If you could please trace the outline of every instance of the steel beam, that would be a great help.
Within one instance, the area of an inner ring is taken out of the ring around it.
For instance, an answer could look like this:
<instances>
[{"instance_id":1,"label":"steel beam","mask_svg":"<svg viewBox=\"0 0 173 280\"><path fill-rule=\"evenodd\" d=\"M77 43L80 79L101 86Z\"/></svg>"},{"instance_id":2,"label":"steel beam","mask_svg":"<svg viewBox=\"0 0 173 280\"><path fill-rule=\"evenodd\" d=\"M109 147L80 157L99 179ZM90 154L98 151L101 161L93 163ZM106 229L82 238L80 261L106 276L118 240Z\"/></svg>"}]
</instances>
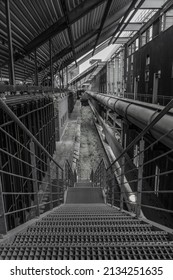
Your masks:
<instances>
[{"instance_id":1,"label":"steel beam","mask_svg":"<svg viewBox=\"0 0 173 280\"><path fill-rule=\"evenodd\" d=\"M37 51L36 48L34 53L35 55L35 86L38 86L38 70L37 57Z\"/></svg>"},{"instance_id":2,"label":"steel beam","mask_svg":"<svg viewBox=\"0 0 173 280\"><path fill-rule=\"evenodd\" d=\"M49 43L49 47L50 61L50 75L51 83L51 87L53 87L53 70L52 55L52 41L50 37Z\"/></svg>"},{"instance_id":3,"label":"steel beam","mask_svg":"<svg viewBox=\"0 0 173 280\"><path fill-rule=\"evenodd\" d=\"M72 48L73 55L75 60L76 66L77 68L77 63L75 49L75 45L73 37L72 32L71 26L69 18L69 13L67 11L67 5L65 0L60 0L60 1L62 8L65 18L68 31L68 34Z\"/></svg>"},{"instance_id":4,"label":"steel beam","mask_svg":"<svg viewBox=\"0 0 173 280\"><path fill-rule=\"evenodd\" d=\"M8 37L8 41L9 57L9 81L11 85L15 85L15 79L14 68L13 51L12 37L11 26L10 8L10 5L9 0L7 0L5 1L6 17L7 27Z\"/></svg>"},{"instance_id":5,"label":"steel beam","mask_svg":"<svg viewBox=\"0 0 173 280\"><path fill-rule=\"evenodd\" d=\"M105 9L101 22L99 30L97 36L94 47L92 54L92 56L94 55L96 47L98 43L98 41L99 39L104 25L110 9L111 5L113 0L108 0L106 5Z\"/></svg>"},{"instance_id":6,"label":"steel beam","mask_svg":"<svg viewBox=\"0 0 173 280\"><path fill-rule=\"evenodd\" d=\"M128 19L128 20L124 25L122 28L121 24L118 31L119 32L115 39L114 39L113 43L115 43L121 34L124 30L125 28L129 23L136 13L141 6L142 4L145 0L142 0L138 3L137 1L137 6L135 6L134 10ZM124 18L123 23L125 20L128 16L128 15Z\"/></svg>"},{"instance_id":7,"label":"steel beam","mask_svg":"<svg viewBox=\"0 0 173 280\"><path fill-rule=\"evenodd\" d=\"M67 26L65 17L61 18L55 23L46 30L43 32L33 40L24 48L27 54L33 51L35 48L40 46L47 41L52 37L63 31L66 27ZM74 9L68 13L69 21L70 24L72 24L77 21L84 16L93 9L105 2L107 0L93 0L91 1L87 1L83 2Z\"/></svg>"},{"instance_id":8,"label":"steel beam","mask_svg":"<svg viewBox=\"0 0 173 280\"><path fill-rule=\"evenodd\" d=\"M109 45L112 43L112 40L114 44L115 42L114 37L122 28L122 26L124 27L125 28L126 24L128 24L130 20L127 20L129 21L125 24L125 26L122 25L124 25L124 23L130 12L135 8L135 13L136 11L135 5L139 2L137 1L139 0L136 0L132 1L129 7L125 13L123 18L118 26L115 30L113 34L111 40L110 38ZM139 4L137 6L137 7L141 7L139 6L142 5L145 0L141 0Z\"/></svg>"}]
</instances>

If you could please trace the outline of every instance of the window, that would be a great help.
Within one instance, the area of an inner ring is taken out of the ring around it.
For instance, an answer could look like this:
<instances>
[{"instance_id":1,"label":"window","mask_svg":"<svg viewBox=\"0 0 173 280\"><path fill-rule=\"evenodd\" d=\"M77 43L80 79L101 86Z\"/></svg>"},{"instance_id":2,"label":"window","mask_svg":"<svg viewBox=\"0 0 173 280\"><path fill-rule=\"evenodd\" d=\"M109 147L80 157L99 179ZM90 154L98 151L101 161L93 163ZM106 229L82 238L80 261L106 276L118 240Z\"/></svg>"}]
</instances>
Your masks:
<instances>
[{"instance_id":1,"label":"window","mask_svg":"<svg viewBox=\"0 0 173 280\"><path fill-rule=\"evenodd\" d=\"M144 32L143 34L142 32L141 39L141 46L144 46L146 43L146 32Z\"/></svg>"},{"instance_id":2,"label":"window","mask_svg":"<svg viewBox=\"0 0 173 280\"><path fill-rule=\"evenodd\" d=\"M133 71L133 65L134 57L135 56L131 55L131 71Z\"/></svg>"},{"instance_id":3,"label":"window","mask_svg":"<svg viewBox=\"0 0 173 280\"><path fill-rule=\"evenodd\" d=\"M149 26L151 27L146 31L148 31L147 42L151 41L153 36L153 26Z\"/></svg>"},{"instance_id":4,"label":"window","mask_svg":"<svg viewBox=\"0 0 173 280\"><path fill-rule=\"evenodd\" d=\"M149 80L149 71L145 71L145 82L148 82Z\"/></svg>"},{"instance_id":5,"label":"window","mask_svg":"<svg viewBox=\"0 0 173 280\"><path fill-rule=\"evenodd\" d=\"M165 13L165 29L166 29L173 25L173 9L171 9Z\"/></svg>"},{"instance_id":6,"label":"window","mask_svg":"<svg viewBox=\"0 0 173 280\"><path fill-rule=\"evenodd\" d=\"M131 49L131 44L128 48L128 55L130 56L132 52Z\"/></svg>"},{"instance_id":7,"label":"window","mask_svg":"<svg viewBox=\"0 0 173 280\"><path fill-rule=\"evenodd\" d=\"M173 9L168 10L165 14L162 15L161 20L161 31L163 31L167 29L173 25Z\"/></svg>"},{"instance_id":8,"label":"window","mask_svg":"<svg viewBox=\"0 0 173 280\"><path fill-rule=\"evenodd\" d=\"M136 48L135 43L134 41L131 46L132 55L134 53Z\"/></svg>"},{"instance_id":9,"label":"window","mask_svg":"<svg viewBox=\"0 0 173 280\"><path fill-rule=\"evenodd\" d=\"M135 46L136 52L139 48L139 39L138 37L135 41Z\"/></svg>"},{"instance_id":10,"label":"window","mask_svg":"<svg viewBox=\"0 0 173 280\"><path fill-rule=\"evenodd\" d=\"M129 62L129 58L127 58L127 63L126 68L127 66L126 70L128 73Z\"/></svg>"},{"instance_id":11,"label":"window","mask_svg":"<svg viewBox=\"0 0 173 280\"><path fill-rule=\"evenodd\" d=\"M151 56L147 55L146 60L146 66L150 64L150 57Z\"/></svg>"}]
</instances>

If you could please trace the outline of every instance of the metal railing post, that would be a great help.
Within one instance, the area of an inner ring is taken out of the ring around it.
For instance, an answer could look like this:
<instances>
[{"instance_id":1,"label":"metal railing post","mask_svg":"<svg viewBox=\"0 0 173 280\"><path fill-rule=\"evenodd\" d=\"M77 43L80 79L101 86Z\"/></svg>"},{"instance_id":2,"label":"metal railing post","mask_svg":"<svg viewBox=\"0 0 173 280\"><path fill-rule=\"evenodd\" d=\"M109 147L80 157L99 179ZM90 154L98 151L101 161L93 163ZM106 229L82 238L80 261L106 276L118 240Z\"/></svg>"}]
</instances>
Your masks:
<instances>
[{"instance_id":1,"label":"metal railing post","mask_svg":"<svg viewBox=\"0 0 173 280\"><path fill-rule=\"evenodd\" d=\"M47 169L48 183L48 189L47 187L48 191L50 191L49 195L50 205L50 209L53 209L52 194L52 187L53 189L51 182L50 167L50 160L51 159L47 158Z\"/></svg>"},{"instance_id":2,"label":"metal railing post","mask_svg":"<svg viewBox=\"0 0 173 280\"><path fill-rule=\"evenodd\" d=\"M35 198L35 202L37 210L36 211L36 215L39 216L40 216L39 202L38 193L38 186L37 177L36 164L35 149L35 145L33 141L31 140L30 144L30 148L31 154L30 152L31 157L32 173L33 183L33 187L35 195L34 194Z\"/></svg>"},{"instance_id":3,"label":"metal railing post","mask_svg":"<svg viewBox=\"0 0 173 280\"><path fill-rule=\"evenodd\" d=\"M1 175L0 177L0 234L6 234L7 232L7 227L5 213L4 204L3 193L2 188Z\"/></svg>"},{"instance_id":4,"label":"metal railing post","mask_svg":"<svg viewBox=\"0 0 173 280\"><path fill-rule=\"evenodd\" d=\"M124 185L124 180L125 166L125 158L123 155L121 164L121 170L120 185L121 187L120 192L120 210L123 210L123 199Z\"/></svg>"},{"instance_id":5,"label":"metal railing post","mask_svg":"<svg viewBox=\"0 0 173 280\"><path fill-rule=\"evenodd\" d=\"M141 207L142 191L143 174L143 170L144 154L144 143L145 145L143 138L140 140L139 149L139 161L138 174L137 191L137 201L136 214L137 218L139 218L141 213Z\"/></svg>"},{"instance_id":6,"label":"metal railing post","mask_svg":"<svg viewBox=\"0 0 173 280\"><path fill-rule=\"evenodd\" d=\"M57 198L55 199L59 198L60 200L61 192L61 191L59 179L59 169L60 168L56 167L56 183L57 181L56 185L57 185L56 195L53 195Z\"/></svg>"}]
</instances>

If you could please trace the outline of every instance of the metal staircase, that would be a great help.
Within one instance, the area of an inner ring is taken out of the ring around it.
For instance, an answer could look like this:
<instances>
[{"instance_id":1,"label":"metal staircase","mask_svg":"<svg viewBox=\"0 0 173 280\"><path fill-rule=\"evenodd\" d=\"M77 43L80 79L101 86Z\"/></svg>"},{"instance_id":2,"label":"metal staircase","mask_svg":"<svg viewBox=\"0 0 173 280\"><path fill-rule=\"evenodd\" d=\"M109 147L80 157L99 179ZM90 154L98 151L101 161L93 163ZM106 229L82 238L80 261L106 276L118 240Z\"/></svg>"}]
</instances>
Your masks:
<instances>
[{"instance_id":1,"label":"metal staircase","mask_svg":"<svg viewBox=\"0 0 173 280\"><path fill-rule=\"evenodd\" d=\"M103 203L103 199L98 202L98 197L100 197L100 188L88 188L81 200L80 204L79 192L83 188L68 188L67 202L53 210L30 226L16 235L12 241L5 244L0 244L0 259L7 260L89 260L115 260L128 259L132 260L139 259L173 259L173 247L172 236L168 233L155 227L150 224L138 219L132 215L115 207L112 207ZM88 204L88 194L93 202ZM92 190L99 195L93 196ZM74 197L77 198L73 205Z\"/></svg>"},{"instance_id":2,"label":"metal staircase","mask_svg":"<svg viewBox=\"0 0 173 280\"><path fill-rule=\"evenodd\" d=\"M120 260L160 259L162 260L169 259L173 259L173 230L167 228L158 223L147 221L143 215L143 209L147 208L155 215L156 211L167 222L171 221L173 210L164 208L160 203L151 205L147 204L143 198L147 195L153 194L157 203L159 201L158 194L167 192L167 190L160 191L156 194L151 190L143 188L147 176L143 176L144 158L145 152L143 140L143 136L171 107L173 102L154 119L143 132L139 134L132 144L139 143L139 151L135 158L139 156L139 165L135 167L137 175L131 182L126 178L128 173L135 171L127 169L127 160L126 155L130 147L127 147L119 157L107 169L102 159L97 169L91 175L92 182L82 181L75 183L74 175L68 162L66 161L63 167L59 166L52 157L38 141L1 101L1 106L20 128L24 130L28 138L28 145L31 149L27 148L29 159L27 163L22 159L17 159L30 166L30 177L23 176L22 174L11 173L2 169L0 174L16 177L23 178L32 182L30 191L24 192L5 192L0 184L0 200L1 204L0 213L0 224L1 234L4 238L0 244L0 259L5 260ZM44 195L41 193L43 199L39 199L42 181L39 176L41 167L38 164L38 155L33 152L35 146L44 152L45 162L41 159L46 167L41 170L47 180ZM21 206L17 209L5 208L9 194L15 201L19 195L29 197L28 207ZM33 221L30 221L28 226L17 229L18 223L15 224L16 229L15 234L10 233L9 220L13 218L19 219L23 218L20 224L21 225L29 221L20 214L27 212L25 211L30 211L30 216ZM1 128L5 136L11 137L8 133ZM53 182L51 179L51 169L55 177ZM51 168L50 161L55 164L55 168ZM166 175L170 175L173 170L169 170ZM46 212L40 215L40 210ZM166 174L163 171L159 176ZM22 145L18 140L17 144ZM13 158L13 154L8 153ZM173 193L168 189L168 193Z\"/></svg>"}]
</instances>

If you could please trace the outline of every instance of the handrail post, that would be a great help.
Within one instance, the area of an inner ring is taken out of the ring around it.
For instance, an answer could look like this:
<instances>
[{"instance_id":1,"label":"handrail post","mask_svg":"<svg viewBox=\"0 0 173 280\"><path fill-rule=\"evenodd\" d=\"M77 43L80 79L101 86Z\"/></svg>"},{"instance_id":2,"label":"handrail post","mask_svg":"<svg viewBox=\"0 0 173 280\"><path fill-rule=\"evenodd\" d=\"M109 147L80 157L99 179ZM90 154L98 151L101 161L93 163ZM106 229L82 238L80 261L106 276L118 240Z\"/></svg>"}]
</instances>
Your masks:
<instances>
[{"instance_id":1,"label":"handrail post","mask_svg":"<svg viewBox=\"0 0 173 280\"><path fill-rule=\"evenodd\" d=\"M36 215L39 216L40 216L39 202L38 193L38 186L37 177L36 164L35 149L35 145L33 141L31 139L30 144L30 148L31 154L30 152L31 160L32 170L33 186L34 191L35 195L34 194L36 206L37 211L36 209Z\"/></svg>"},{"instance_id":2,"label":"handrail post","mask_svg":"<svg viewBox=\"0 0 173 280\"><path fill-rule=\"evenodd\" d=\"M56 167L56 180L57 184L56 182L57 188L55 197L59 199L60 199L61 193L60 185L59 178L59 169L56 165L55 169Z\"/></svg>"},{"instance_id":3,"label":"handrail post","mask_svg":"<svg viewBox=\"0 0 173 280\"><path fill-rule=\"evenodd\" d=\"M5 214L4 203L4 201L2 188L1 175L0 177L0 234L6 234L7 232L7 226Z\"/></svg>"},{"instance_id":4,"label":"handrail post","mask_svg":"<svg viewBox=\"0 0 173 280\"><path fill-rule=\"evenodd\" d=\"M142 192L142 188L143 174L143 170L144 154L144 143L145 145L143 138L140 140L139 149L139 161L138 174L137 191L137 201L136 214L137 218L139 218L141 213L141 206Z\"/></svg>"},{"instance_id":5,"label":"handrail post","mask_svg":"<svg viewBox=\"0 0 173 280\"><path fill-rule=\"evenodd\" d=\"M124 180L125 166L125 158L123 155L121 164L121 170L120 185L121 189L120 190L120 209L122 212L123 208L123 199L124 185Z\"/></svg>"},{"instance_id":6,"label":"handrail post","mask_svg":"<svg viewBox=\"0 0 173 280\"><path fill-rule=\"evenodd\" d=\"M50 167L50 160L51 159L47 158L47 169L48 183L48 188L46 188L50 191L49 195L50 205L50 209L53 209L52 194L52 186L51 182Z\"/></svg>"}]
</instances>

